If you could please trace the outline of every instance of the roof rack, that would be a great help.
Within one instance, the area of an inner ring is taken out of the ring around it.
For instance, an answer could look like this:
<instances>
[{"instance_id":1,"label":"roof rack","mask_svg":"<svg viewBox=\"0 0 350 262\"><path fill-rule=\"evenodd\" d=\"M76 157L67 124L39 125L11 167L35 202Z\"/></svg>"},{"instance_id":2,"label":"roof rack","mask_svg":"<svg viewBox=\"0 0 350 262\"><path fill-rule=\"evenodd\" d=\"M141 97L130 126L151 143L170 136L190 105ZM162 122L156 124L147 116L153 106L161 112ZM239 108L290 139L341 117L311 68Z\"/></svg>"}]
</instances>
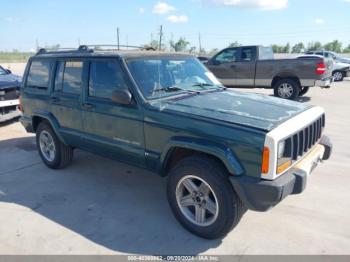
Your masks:
<instances>
[{"instance_id":1,"label":"roof rack","mask_svg":"<svg viewBox=\"0 0 350 262\"><path fill-rule=\"evenodd\" d=\"M157 50L152 47L144 46L140 46L120 45L81 45L77 48L56 48L52 49L44 48L40 48L36 54L36 55L47 54L57 54L77 52L86 52L91 53L95 51L117 51L122 49L120 48L131 48L150 51L155 51Z\"/></svg>"},{"instance_id":2,"label":"roof rack","mask_svg":"<svg viewBox=\"0 0 350 262\"><path fill-rule=\"evenodd\" d=\"M121 48L130 48L144 50L155 51L155 49L153 47L143 46L123 45L112 45L106 44L108 45L103 44L103 45L98 44L96 45L82 45L78 48L80 49L87 50L92 48L92 50L97 51L112 51L121 50Z\"/></svg>"},{"instance_id":3,"label":"roof rack","mask_svg":"<svg viewBox=\"0 0 350 262\"><path fill-rule=\"evenodd\" d=\"M52 49L46 48L40 48L36 54L36 55L45 54L58 54L63 53L80 52L92 52L94 51L87 48L84 48L84 46L80 46L78 49L74 48L56 48Z\"/></svg>"}]
</instances>

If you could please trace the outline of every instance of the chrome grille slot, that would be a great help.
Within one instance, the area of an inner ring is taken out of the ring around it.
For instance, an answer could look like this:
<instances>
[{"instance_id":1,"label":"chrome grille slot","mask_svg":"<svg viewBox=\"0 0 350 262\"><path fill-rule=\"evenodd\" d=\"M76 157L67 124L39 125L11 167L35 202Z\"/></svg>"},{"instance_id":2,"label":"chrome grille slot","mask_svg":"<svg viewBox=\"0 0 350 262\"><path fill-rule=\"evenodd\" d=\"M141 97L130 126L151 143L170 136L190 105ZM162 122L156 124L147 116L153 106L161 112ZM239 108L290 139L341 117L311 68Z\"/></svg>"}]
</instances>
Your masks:
<instances>
[{"instance_id":1,"label":"chrome grille slot","mask_svg":"<svg viewBox=\"0 0 350 262\"><path fill-rule=\"evenodd\" d=\"M290 137L292 144L292 153L291 151L292 160L295 161L297 160L309 151L314 145L318 143L318 142L322 136L323 131L325 124L325 117L323 114L321 117L295 134L291 137Z\"/></svg>"}]
</instances>

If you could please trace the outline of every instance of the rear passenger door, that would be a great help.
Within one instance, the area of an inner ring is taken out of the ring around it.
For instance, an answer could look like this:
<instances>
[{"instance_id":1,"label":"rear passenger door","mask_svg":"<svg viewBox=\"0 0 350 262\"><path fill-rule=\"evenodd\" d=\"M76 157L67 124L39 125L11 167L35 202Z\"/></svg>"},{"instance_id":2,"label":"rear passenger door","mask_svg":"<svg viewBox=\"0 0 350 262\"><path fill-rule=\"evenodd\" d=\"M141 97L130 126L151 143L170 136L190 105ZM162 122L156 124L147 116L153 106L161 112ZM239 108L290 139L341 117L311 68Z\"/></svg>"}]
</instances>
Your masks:
<instances>
[{"instance_id":1,"label":"rear passenger door","mask_svg":"<svg viewBox=\"0 0 350 262\"><path fill-rule=\"evenodd\" d=\"M77 138L80 138L83 132L82 111L81 104L84 74L84 65L83 61L74 59L75 60L61 60L57 62L54 86L50 99L51 107L51 111L59 122L61 134L69 144L76 145L78 142Z\"/></svg>"},{"instance_id":2,"label":"rear passenger door","mask_svg":"<svg viewBox=\"0 0 350 262\"><path fill-rule=\"evenodd\" d=\"M101 154L126 162L145 167L144 146L143 117L142 111L135 101L130 105L122 105L112 101L112 92L118 89L130 89L129 79L127 78L120 61L116 58L106 59L102 58L90 59L89 66L89 82L84 94L83 109L83 113L85 136L84 135L85 143L90 150L97 151Z\"/></svg>"},{"instance_id":3,"label":"rear passenger door","mask_svg":"<svg viewBox=\"0 0 350 262\"><path fill-rule=\"evenodd\" d=\"M239 58L235 64L236 80L236 84L237 86L248 87L254 87L255 72L256 66L256 58L257 56L255 47L241 47L240 50L239 54Z\"/></svg>"}]
</instances>

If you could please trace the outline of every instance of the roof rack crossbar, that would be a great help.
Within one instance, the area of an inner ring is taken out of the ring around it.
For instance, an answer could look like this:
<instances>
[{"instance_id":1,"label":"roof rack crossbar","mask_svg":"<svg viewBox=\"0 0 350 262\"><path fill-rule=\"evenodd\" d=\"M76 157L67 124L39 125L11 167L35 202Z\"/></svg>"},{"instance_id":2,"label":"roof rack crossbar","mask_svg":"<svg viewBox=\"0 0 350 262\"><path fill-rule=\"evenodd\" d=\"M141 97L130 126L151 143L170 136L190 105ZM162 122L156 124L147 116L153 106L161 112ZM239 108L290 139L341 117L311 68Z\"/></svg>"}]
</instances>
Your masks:
<instances>
[{"instance_id":1,"label":"roof rack crossbar","mask_svg":"<svg viewBox=\"0 0 350 262\"><path fill-rule=\"evenodd\" d=\"M88 49L81 49L79 46L79 49L73 48L51 48L53 49L47 48L40 48L36 54L36 55L45 54L56 54L63 53L78 52L87 51L92 52Z\"/></svg>"}]
</instances>

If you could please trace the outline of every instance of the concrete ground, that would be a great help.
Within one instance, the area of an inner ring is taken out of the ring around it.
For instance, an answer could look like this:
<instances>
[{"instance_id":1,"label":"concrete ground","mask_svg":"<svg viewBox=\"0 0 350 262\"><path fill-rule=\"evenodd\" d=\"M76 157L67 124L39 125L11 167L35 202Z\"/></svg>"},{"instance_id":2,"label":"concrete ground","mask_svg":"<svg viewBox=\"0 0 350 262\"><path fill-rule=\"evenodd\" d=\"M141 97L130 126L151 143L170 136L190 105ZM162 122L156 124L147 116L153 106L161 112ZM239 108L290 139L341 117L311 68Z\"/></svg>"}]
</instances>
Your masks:
<instances>
[{"instance_id":1,"label":"concrete ground","mask_svg":"<svg viewBox=\"0 0 350 262\"><path fill-rule=\"evenodd\" d=\"M350 179L347 168L350 168L350 153L348 149L350 142L350 119L348 115L350 111L350 81L347 80L328 90L314 88L300 101L323 106L327 113L327 131L335 145L332 159L320 165L311 176L306 190L303 194L289 197L269 212L263 213L247 212L240 223L225 239L210 241L195 237L182 228L174 218L167 204L165 190L166 180L143 170L80 151L76 151L73 164L64 170L56 171L46 168L37 154L34 136L26 134L19 122L10 122L0 126L0 254L204 254L350 254ZM271 93L271 90L256 90L244 90L254 92Z\"/></svg>"}]
</instances>

